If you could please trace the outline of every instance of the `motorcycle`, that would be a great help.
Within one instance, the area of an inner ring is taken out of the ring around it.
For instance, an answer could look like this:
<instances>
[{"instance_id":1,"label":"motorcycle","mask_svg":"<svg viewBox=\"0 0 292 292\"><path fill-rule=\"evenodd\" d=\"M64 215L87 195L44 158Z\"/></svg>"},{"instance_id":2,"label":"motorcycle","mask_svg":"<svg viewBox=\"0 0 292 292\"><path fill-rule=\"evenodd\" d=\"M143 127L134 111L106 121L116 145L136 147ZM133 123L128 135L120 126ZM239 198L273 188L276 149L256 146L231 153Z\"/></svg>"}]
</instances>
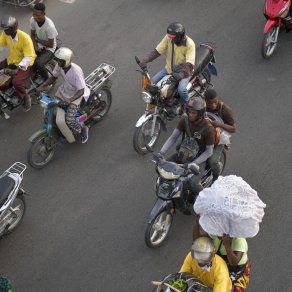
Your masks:
<instances>
[{"instance_id":1,"label":"motorcycle","mask_svg":"<svg viewBox=\"0 0 292 292\"><path fill-rule=\"evenodd\" d=\"M28 7L33 8L35 4L36 4L44 1L41 0L0 0L0 3L10 4L15 6L15 7L19 6L17 7Z\"/></svg>"},{"instance_id":2,"label":"motorcycle","mask_svg":"<svg viewBox=\"0 0 292 292\"><path fill-rule=\"evenodd\" d=\"M25 164L18 162L16 162L5 171L0 177L0 237L1 237L15 230L21 222L24 216L26 207L24 196L27 192L21 187L21 183L23 179L23 174L26 168Z\"/></svg>"},{"instance_id":3,"label":"motorcycle","mask_svg":"<svg viewBox=\"0 0 292 292\"><path fill-rule=\"evenodd\" d=\"M291 4L291 0L266 0L265 4L263 8L263 13L267 21L264 28L264 35L262 43L261 52L263 58L268 59L273 55L276 49L278 43L278 39L280 28L286 25L285 21L287 16L289 15L289 11Z\"/></svg>"},{"instance_id":4,"label":"motorcycle","mask_svg":"<svg viewBox=\"0 0 292 292\"><path fill-rule=\"evenodd\" d=\"M57 145L65 139L68 143L72 143L76 141L74 134L65 122L65 113L68 106L63 103L59 98L51 98L47 95L43 94L40 100L40 105L44 110L44 122L41 129L35 132L29 139L31 145L27 154L28 163L35 168L42 168L48 164L52 159ZM114 66L103 63L85 78L85 82L90 89L91 93L87 101L83 100L80 105L80 109L76 115L76 120L82 125L90 127L103 119L109 111L112 101L112 95L110 89L112 84L109 78L115 71Z\"/></svg>"},{"instance_id":5,"label":"motorcycle","mask_svg":"<svg viewBox=\"0 0 292 292\"><path fill-rule=\"evenodd\" d=\"M156 180L155 189L157 199L148 217L147 226L144 237L146 245L151 248L155 248L161 246L166 239L170 231L173 221L173 219L177 209L184 213L194 202L194 196L191 192L188 186L188 183L191 178L198 171L195 169L185 169L183 165L168 161L162 158L150 160L155 163L158 176ZM208 163L201 179L201 185L205 188L209 187L213 182L213 175ZM221 175L224 170L226 162L226 151L227 147L225 147L222 153L219 161L222 165L220 173Z\"/></svg>"},{"instance_id":6,"label":"motorcycle","mask_svg":"<svg viewBox=\"0 0 292 292\"><path fill-rule=\"evenodd\" d=\"M10 118L8 111L12 111L16 108L22 105L23 101L18 98L15 88L12 85L13 72L17 67L16 65L12 64L8 66L8 70L4 69L0 70L0 116L6 119ZM33 69L32 75L26 80L25 84L28 95L29 93L33 97L35 97L34 94L36 88L41 85L44 81L42 77L35 71ZM52 75L52 72L57 62L52 58L45 66L49 74Z\"/></svg>"},{"instance_id":7,"label":"motorcycle","mask_svg":"<svg viewBox=\"0 0 292 292\"><path fill-rule=\"evenodd\" d=\"M171 75L166 76L155 85L152 82L147 69L141 68L139 59L135 57L137 64L140 66L141 70L136 70L142 74L142 99L146 104L146 108L145 112L136 123L133 138L133 147L138 154L144 154L153 151L153 148L157 142L161 131L161 128L166 131L166 122L172 120L177 116L183 114L183 107L179 101L179 96L177 90L169 95L168 90L173 79ZM196 64L189 82L187 88L189 95L189 99L197 95L202 96L211 84L211 77L210 73L217 76L217 71L213 63L215 63L215 58L214 54L215 48L213 44L209 43L205 44L201 44L196 50Z\"/></svg>"}]
</instances>

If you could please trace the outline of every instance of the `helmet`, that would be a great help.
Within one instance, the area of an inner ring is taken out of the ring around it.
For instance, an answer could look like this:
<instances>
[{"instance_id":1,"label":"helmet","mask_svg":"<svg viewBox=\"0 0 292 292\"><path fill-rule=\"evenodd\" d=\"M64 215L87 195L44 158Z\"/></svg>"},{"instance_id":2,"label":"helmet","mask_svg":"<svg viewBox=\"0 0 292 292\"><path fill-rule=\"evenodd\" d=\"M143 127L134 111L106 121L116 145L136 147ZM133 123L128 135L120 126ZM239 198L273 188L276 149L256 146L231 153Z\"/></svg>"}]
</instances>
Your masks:
<instances>
[{"instance_id":1,"label":"helmet","mask_svg":"<svg viewBox=\"0 0 292 292\"><path fill-rule=\"evenodd\" d=\"M65 61L65 66L63 67L67 68L71 63L73 59L74 55L71 49L63 47L57 49L54 55L55 55L55 58Z\"/></svg>"},{"instance_id":2,"label":"helmet","mask_svg":"<svg viewBox=\"0 0 292 292\"><path fill-rule=\"evenodd\" d=\"M167 33L170 37L173 36L174 42L178 45L180 45L183 41L185 37L185 30L184 26L181 23L177 22L173 22L175 23L171 23L167 28Z\"/></svg>"},{"instance_id":3,"label":"helmet","mask_svg":"<svg viewBox=\"0 0 292 292\"><path fill-rule=\"evenodd\" d=\"M199 238L195 240L191 248L191 254L194 259L200 264L204 264L203 265L207 264L211 262L215 254L215 247L211 238L207 237L199 237Z\"/></svg>"},{"instance_id":4,"label":"helmet","mask_svg":"<svg viewBox=\"0 0 292 292\"><path fill-rule=\"evenodd\" d=\"M200 97L195 97L197 98L192 98L188 100L186 108L187 110L190 109L195 110L199 112L197 119L198 120L200 120L204 115L206 111L206 104L205 100Z\"/></svg>"},{"instance_id":5,"label":"helmet","mask_svg":"<svg viewBox=\"0 0 292 292\"><path fill-rule=\"evenodd\" d=\"M9 35L15 33L18 27L18 22L16 18L12 16L8 15L5 15L1 20L1 29L5 30L9 30Z\"/></svg>"}]
</instances>

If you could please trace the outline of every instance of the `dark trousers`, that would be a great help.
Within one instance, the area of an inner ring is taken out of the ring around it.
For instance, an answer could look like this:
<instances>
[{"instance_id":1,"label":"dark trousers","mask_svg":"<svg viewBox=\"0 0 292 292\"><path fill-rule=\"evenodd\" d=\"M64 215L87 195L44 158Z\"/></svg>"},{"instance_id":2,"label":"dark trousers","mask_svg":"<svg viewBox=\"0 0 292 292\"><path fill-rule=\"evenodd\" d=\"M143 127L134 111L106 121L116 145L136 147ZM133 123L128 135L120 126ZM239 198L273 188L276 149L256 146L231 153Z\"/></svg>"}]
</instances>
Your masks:
<instances>
[{"instance_id":1,"label":"dark trousers","mask_svg":"<svg viewBox=\"0 0 292 292\"><path fill-rule=\"evenodd\" d=\"M22 99L26 96L27 92L26 94L25 82L27 78L28 79L31 74L32 70L32 67L28 67L27 70L25 70L19 69L17 73L13 76L12 83L16 91L16 92L20 99ZM0 62L0 69L3 69L8 67L7 59L6 59Z\"/></svg>"},{"instance_id":2,"label":"dark trousers","mask_svg":"<svg viewBox=\"0 0 292 292\"><path fill-rule=\"evenodd\" d=\"M37 57L35 60L33 67L39 74L44 80L44 81L48 79L49 77L48 72L45 67L45 66L53 56L53 52L49 51L50 50L47 50L37 53Z\"/></svg>"}]
</instances>

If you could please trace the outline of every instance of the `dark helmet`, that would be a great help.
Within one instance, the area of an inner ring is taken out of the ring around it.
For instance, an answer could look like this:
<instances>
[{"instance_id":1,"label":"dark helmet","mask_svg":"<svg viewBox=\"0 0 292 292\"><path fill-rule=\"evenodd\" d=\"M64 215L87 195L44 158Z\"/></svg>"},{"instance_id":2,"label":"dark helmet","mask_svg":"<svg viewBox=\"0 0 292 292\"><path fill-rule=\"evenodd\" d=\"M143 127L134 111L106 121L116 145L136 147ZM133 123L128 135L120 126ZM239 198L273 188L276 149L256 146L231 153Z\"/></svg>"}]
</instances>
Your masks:
<instances>
[{"instance_id":1,"label":"dark helmet","mask_svg":"<svg viewBox=\"0 0 292 292\"><path fill-rule=\"evenodd\" d=\"M174 39L175 43L177 44L181 44L183 41L185 37L185 29L183 25L181 23L177 22L174 22L170 24L167 29L167 34L170 36L175 36Z\"/></svg>"},{"instance_id":2,"label":"dark helmet","mask_svg":"<svg viewBox=\"0 0 292 292\"><path fill-rule=\"evenodd\" d=\"M187 110L190 109L195 110L199 112L197 120L200 120L204 115L206 111L206 104L205 100L200 97L195 97L197 98L192 98L188 100L186 108Z\"/></svg>"},{"instance_id":3,"label":"dark helmet","mask_svg":"<svg viewBox=\"0 0 292 292\"><path fill-rule=\"evenodd\" d=\"M9 30L9 35L15 33L18 27L18 22L16 18L10 15L5 15L7 16L2 17L1 22L1 29L5 30Z\"/></svg>"}]
</instances>

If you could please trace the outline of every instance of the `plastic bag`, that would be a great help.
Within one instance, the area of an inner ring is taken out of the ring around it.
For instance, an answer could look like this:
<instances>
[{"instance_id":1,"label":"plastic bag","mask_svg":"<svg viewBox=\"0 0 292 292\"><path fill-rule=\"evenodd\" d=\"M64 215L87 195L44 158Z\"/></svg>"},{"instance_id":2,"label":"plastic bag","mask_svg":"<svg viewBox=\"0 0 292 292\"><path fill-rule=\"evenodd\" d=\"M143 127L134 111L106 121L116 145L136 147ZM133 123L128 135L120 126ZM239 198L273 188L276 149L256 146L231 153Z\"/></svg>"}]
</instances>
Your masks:
<instances>
[{"instance_id":1,"label":"plastic bag","mask_svg":"<svg viewBox=\"0 0 292 292\"><path fill-rule=\"evenodd\" d=\"M224 176L226 177L221 176L214 182L212 186L201 191L198 196L195 202L194 207L195 212L201 216L199 222L201 226L207 233L218 236L222 236L224 234L228 234L232 237L245 237L243 238L253 237L259 232L259 223L261 222L264 215L264 209L266 206L259 198L256 191L247 183L242 178L235 175Z\"/></svg>"}]
</instances>

